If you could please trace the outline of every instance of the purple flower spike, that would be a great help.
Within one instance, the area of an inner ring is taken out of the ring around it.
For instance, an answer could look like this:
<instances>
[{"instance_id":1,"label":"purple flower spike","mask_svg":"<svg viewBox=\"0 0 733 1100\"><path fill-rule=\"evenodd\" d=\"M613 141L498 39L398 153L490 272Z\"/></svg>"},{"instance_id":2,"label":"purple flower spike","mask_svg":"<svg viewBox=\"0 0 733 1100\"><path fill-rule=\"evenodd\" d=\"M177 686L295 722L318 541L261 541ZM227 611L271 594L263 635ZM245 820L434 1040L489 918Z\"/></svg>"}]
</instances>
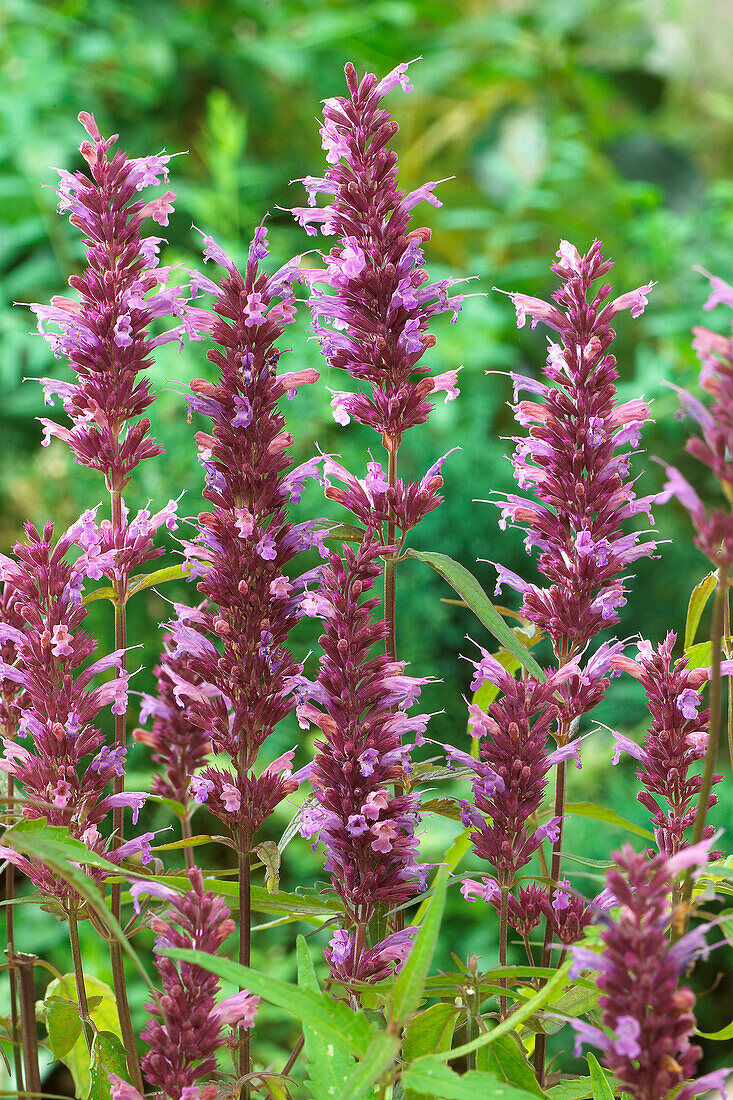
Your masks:
<instances>
[{"instance_id":1,"label":"purple flower spike","mask_svg":"<svg viewBox=\"0 0 733 1100\"><path fill-rule=\"evenodd\" d=\"M668 892L677 867L662 854L650 860L627 845L613 856L616 866L608 872L607 887L619 908L616 919L606 921L600 935L602 950L597 954L581 947L571 949L579 968L597 969L596 984L600 992L601 1023L608 1033L571 1019L579 1040L600 1048L603 1061L635 1100L666 1100L672 1093L689 1098L702 1091L692 1080L703 1050L692 1042L695 1033L694 994L688 985L679 985L693 958L704 946L701 930L694 930L669 948L668 930L672 915ZM708 860L706 850L694 857L701 866Z\"/></svg>"},{"instance_id":2,"label":"purple flower spike","mask_svg":"<svg viewBox=\"0 0 733 1100\"><path fill-rule=\"evenodd\" d=\"M568 242L562 242L553 269L564 281L551 304L520 294L512 294L520 326L528 315L548 326L561 342L551 343L544 373L548 384L513 376L515 389L529 389L538 400L515 401L514 410L518 422L529 429L529 438L518 439L514 459L515 476L522 488L533 488L535 501L511 494L499 504L502 527L509 521L527 530L526 546L539 548L538 568L551 584L548 588L525 584L502 570L499 583L508 583L523 593L522 614L551 636L556 645L568 638L577 651L600 630L618 621L617 609L625 603L623 582L631 562L653 553L656 543L637 534L623 535L622 526L627 519L645 512L652 524L651 498L636 498L629 472L629 447L637 447L641 428L649 416L649 405L641 399L620 404L616 401L617 362L608 350L615 336L610 323L619 310L630 309L633 317L643 309L649 286L609 302L610 286L592 287L613 265L604 259L598 240L584 257Z\"/></svg>"},{"instance_id":3,"label":"purple flower spike","mask_svg":"<svg viewBox=\"0 0 733 1100\"><path fill-rule=\"evenodd\" d=\"M321 692L319 708L310 704L300 710L323 731L324 739L316 743L317 752L311 780L321 813L304 821L304 830L310 837L318 831L327 851L326 870L331 873L333 885L357 925L368 926L379 905L397 906L418 892L422 869L416 862L417 842L414 834L417 821L417 803L412 796L391 794L391 785L403 778L405 760L393 705L403 695L395 690L395 682L405 680L402 664L395 665L384 655L369 656L372 645L385 635L385 624L371 617L379 600L368 595L380 573L379 556L384 550L377 538L368 536L356 551L344 545L342 557L333 552L324 570L321 593L332 607L320 639L324 654L319 681ZM359 937L351 939L349 951L340 958L337 946L329 955L335 974L359 978L373 965L358 954Z\"/></svg>"},{"instance_id":4,"label":"purple flower spike","mask_svg":"<svg viewBox=\"0 0 733 1100\"><path fill-rule=\"evenodd\" d=\"M149 922L156 938L155 964L163 982L163 995L146 1006L151 1018L140 1035L149 1048L140 1062L147 1083L174 1100L187 1100L187 1095L214 1096L216 1087L210 1086L199 1092L195 1082L211 1078L217 1069L216 1052L223 1043L222 1028L253 1025L259 999L245 990L216 1004L219 980L214 974L196 965L175 960L158 953L161 947L185 948L216 954L223 943L235 929L228 907L218 895L205 889L202 873L196 868L189 870L191 889L187 894L168 897L169 907L164 918L155 917ZM142 891L160 896L158 890Z\"/></svg>"},{"instance_id":5,"label":"purple flower spike","mask_svg":"<svg viewBox=\"0 0 733 1100\"><path fill-rule=\"evenodd\" d=\"M153 348L180 337L183 330L178 324L153 337L150 326L159 318L181 317L185 300L179 288L166 286L171 270L158 267L159 238L144 236L146 219L167 225L173 192L146 202L140 200L140 192L167 182L169 155L132 159L122 152L108 152L118 137L103 140L93 116L83 111L78 117L90 137L79 146L89 173L59 171L59 209L83 235L88 264L82 275L74 275L68 280L80 299L55 297L49 306L32 305L40 330L58 358L67 358L78 379L74 385L42 379L49 404L57 393L73 426L66 428L49 419L43 420L46 445L52 435L66 440L77 462L104 473L109 489L122 491L133 469L143 460L163 452L152 439L148 418L139 419L153 401L148 381L138 375L150 366Z\"/></svg>"},{"instance_id":6,"label":"purple flower spike","mask_svg":"<svg viewBox=\"0 0 733 1100\"><path fill-rule=\"evenodd\" d=\"M693 772L694 764L705 757L708 738L709 711L700 709L699 688L708 677L708 669L688 670L686 657L670 665L676 635L672 631L655 650L648 641L640 641L637 660L618 655L612 658L611 664L637 678L645 689L652 724L642 747L617 734L617 753L623 749L639 761L637 776L644 788L636 797L651 814L657 844L661 853L672 856L687 845L686 831L693 826L702 781L701 776ZM707 825L703 833L705 839L712 837L715 827ZM717 796L711 794L708 809L717 803ZM714 775L713 782L720 782L723 775Z\"/></svg>"}]
</instances>

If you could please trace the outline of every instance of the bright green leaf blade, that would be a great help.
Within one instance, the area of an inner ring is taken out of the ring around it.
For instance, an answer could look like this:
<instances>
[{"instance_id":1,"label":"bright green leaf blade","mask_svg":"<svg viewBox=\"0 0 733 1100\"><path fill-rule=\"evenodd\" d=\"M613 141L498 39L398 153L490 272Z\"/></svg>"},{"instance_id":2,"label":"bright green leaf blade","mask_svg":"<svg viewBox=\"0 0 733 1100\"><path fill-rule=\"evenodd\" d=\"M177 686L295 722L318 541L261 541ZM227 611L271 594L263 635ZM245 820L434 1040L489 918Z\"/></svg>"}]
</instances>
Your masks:
<instances>
[{"instance_id":1,"label":"bright green leaf blade","mask_svg":"<svg viewBox=\"0 0 733 1100\"><path fill-rule=\"evenodd\" d=\"M162 568L145 575L132 576L127 589L128 599L133 595L155 585L178 579L186 579L188 575L185 571L182 563Z\"/></svg>"},{"instance_id":2,"label":"bright green leaf blade","mask_svg":"<svg viewBox=\"0 0 733 1100\"><path fill-rule=\"evenodd\" d=\"M199 951L175 948L167 948L163 953L171 957L194 963L215 974L251 991L302 1020L308 1020L315 1026L333 1043L348 1053L364 1056L369 1046L373 1030L364 1014L354 1012L343 1002L339 1002L231 961Z\"/></svg>"},{"instance_id":3,"label":"bright green leaf blade","mask_svg":"<svg viewBox=\"0 0 733 1100\"><path fill-rule=\"evenodd\" d=\"M733 1020L731 1023L717 1032L710 1033L696 1032L699 1036L705 1039L715 1041L725 1041L733 1038Z\"/></svg>"},{"instance_id":4,"label":"bright green leaf blade","mask_svg":"<svg viewBox=\"0 0 733 1100\"><path fill-rule=\"evenodd\" d=\"M653 834L649 831L624 818L613 810L590 802L568 803L565 808L567 813L594 819L620 828L650 840L654 839Z\"/></svg>"},{"instance_id":5,"label":"bright green leaf blade","mask_svg":"<svg viewBox=\"0 0 733 1100\"><path fill-rule=\"evenodd\" d=\"M117 595L114 589L110 587L103 587L93 591L84 596L82 601L85 605L95 601L105 599L114 604L117 600Z\"/></svg>"},{"instance_id":6,"label":"bright green leaf blade","mask_svg":"<svg viewBox=\"0 0 733 1100\"><path fill-rule=\"evenodd\" d=\"M317 520L312 525L314 530L320 531L323 530L329 531L325 541L362 543L364 536L364 529L352 524L336 524L328 520Z\"/></svg>"},{"instance_id":7,"label":"bright green leaf blade","mask_svg":"<svg viewBox=\"0 0 733 1100\"><path fill-rule=\"evenodd\" d=\"M398 1037L387 1032L381 1031L374 1033L369 1046L364 1056L354 1070L340 1095L340 1100L358 1100L363 1097L375 1082L379 1080L392 1064L400 1049L400 1041Z\"/></svg>"},{"instance_id":8,"label":"bright green leaf blade","mask_svg":"<svg viewBox=\"0 0 733 1100\"><path fill-rule=\"evenodd\" d=\"M587 1060L589 1068L594 1100L614 1100L614 1093L610 1086L606 1077L597 1060L593 1054L589 1052L587 1055Z\"/></svg>"},{"instance_id":9,"label":"bright green leaf blade","mask_svg":"<svg viewBox=\"0 0 733 1100\"><path fill-rule=\"evenodd\" d=\"M687 665L690 670L710 667L712 663L712 641L706 641L694 644L684 653L687 658Z\"/></svg>"},{"instance_id":10,"label":"bright green leaf blade","mask_svg":"<svg viewBox=\"0 0 733 1100\"><path fill-rule=\"evenodd\" d=\"M390 999L390 1017L397 1022L405 1021L418 1007L422 999L430 965L437 941L444 909L446 897L448 870L441 866L436 877L433 889L433 895L429 903L421 926L409 955L397 978Z\"/></svg>"},{"instance_id":11,"label":"bright green leaf blade","mask_svg":"<svg viewBox=\"0 0 733 1100\"><path fill-rule=\"evenodd\" d=\"M548 1088L546 1094L549 1100L588 1100L593 1096L591 1078L587 1076L559 1082L557 1085Z\"/></svg>"},{"instance_id":12,"label":"bright green leaf blade","mask_svg":"<svg viewBox=\"0 0 733 1100\"><path fill-rule=\"evenodd\" d=\"M417 1058L438 1051L442 1051L450 1048L458 1016L460 1010L453 1004L441 1002L430 1007L416 1015L409 1023L404 1032L402 1052L402 1057L408 1065ZM422 1100L423 1095L406 1086L405 1091L405 1100Z\"/></svg>"},{"instance_id":13,"label":"bright green leaf blade","mask_svg":"<svg viewBox=\"0 0 733 1100\"><path fill-rule=\"evenodd\" d=\"M533 657L494 607L489 598L475 577L464 567L446 555L407 549L406 556L415 558L428 565L441 575L462 598L486 628L501 644L504 648L514 655L531 675L542 682L546 681L546 675Z\"/></svg>"},{"instance_id":14,"label":"bright green leaf blade","mask_svg":"<svg viewBox=\"0 0 733 1100\"><path fill-rule=\"evenodd\" d=\"M499 1081L492 1075L487 1073L472 1071L460 1076L436 1058L426 1057L414 1063L402 1073L402 1080L405 1086L423 1095L442 1098L442 1100L527 1100L536 1099L536 1094Z\"/></svg>"},{"instance_id":15,"label":"bright green leaf blade","mask_svg":"<svg viewBox=\"0 0 733 1100\"><path fill-rule=\"evenodd\" d=\"M347 1054L330 1043L308 1019L303 1019L303 1029L310 1090L315 1100L322 1097L337 1096L343 1089L353 1069L353 1059ZM320 990L314 966L304 937L300 934L297 939L298 983L300 988L320 995Z\"/></svg>"},{"instance_id":16,"label":"bright green leaf blade","mask_svg":"<svg viewBox=\"0 0 733 1100\"><path fill-rule=\"evenodd\" d=\"M125 1051L118 1036L111 1032L102 1031L95 1034L92 1045L91 1069L90 1074L90 1087L87 1100L111 1100L111 1088L109 1080L109 1074L114 1073L123 1080L128 1080L127 1073Z\"/></svg>"},{"instance_id":17,"label":"bright green leaf blade","mask_svg":"<svg viewBox=\"0 0 733 1100\"><path fill-rule=\"evenodd\" d=\"M65 998L52 996L46 998L43 1003L43 1009L48 1031L50 1049L54 1060L62 1059L72 1048L81 1034L82 1026L79 1010L78 1003Z\"/></svg>"},{"instance_id":18,"label":"bright green leaf blade","mask_svg":"<svg viewBox=\"0 0 733 1100\"><path fill-rule=\"evenodd\" d=\"M685 629L684 650L687 651L693 644L705 606L717 587L717 572L711 572L696 585L691 594L689 602Z\"/></svg>"},{"instance_id":19,"label":"bright green leaf blade","mask_svg":"<svg viewBox=\"0 0 733 1100\"><path fill-rule=\"evenodd\" d=\"M494 1043L478 1052L477 1069L486 1071L502 1082L524 1090L538 1097L545 1095L537 1082L534 1071L527 1058L524 1048L520 1046L520 1042L514 1034L507 1034L498 1038Z\"/></svg>"},{"instance_id":20,"label":"bright green leaf blade","mask_svg":"<svg viewBox=\"0 0 733 1100\"><path fill-rule=\"evenodd\" d=\"M85 979L85 986L90 1006L90 1016L96 1030L121 1035L119 1020L114 992L109 986L95 977L87 975ZM80 1021L79 1034L74 1044L60 1059L71 1073L75 1084L75 1096L88 1097L90 1087L92 1064L85 1038L82 1034ZM53 979L49 984L46 991L46 1000L60 998L73 1002L78 1016L78 1004L75 977L73 973L67 973L59 979ZM126 1077L126 1071L121 1076Z\"/></svg>"}]
</instances>

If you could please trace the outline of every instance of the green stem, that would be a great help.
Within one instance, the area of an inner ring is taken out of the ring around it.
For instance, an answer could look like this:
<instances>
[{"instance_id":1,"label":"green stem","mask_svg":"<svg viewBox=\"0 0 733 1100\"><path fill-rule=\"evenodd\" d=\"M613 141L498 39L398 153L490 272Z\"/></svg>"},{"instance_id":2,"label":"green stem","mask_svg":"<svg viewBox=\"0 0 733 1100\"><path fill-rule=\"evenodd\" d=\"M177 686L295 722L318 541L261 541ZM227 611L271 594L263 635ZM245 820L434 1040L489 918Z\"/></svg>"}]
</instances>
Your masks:
<instances>
[{"instance_id":1,"label":"green stem","mask_svg":"<svg viewBox=\"0 0 733 1100\"><path fill-rule=\"evenodd\" d=\"M19 952L16 956L19 982L21 1031L24 1063L26 1096L40 1096L42 1091L38 1054L38 1046L34 983L34 967L36 956Z\"/></svg>"},{"instance_id":2,"label":"green stem","mask_svg":"<svg viewBox=\"0 0 733 1100\"><path fill-rule=\"evenodd\" d=\"M728 599L729 572L727 564L718 569L718 582L713 609L711 629L712 647L712 669L710 695L710 710L708 742L698 802L691 839L691 846L698 844L702 840L708 810L719 745L722 692L721 663L721 646L723 634L724 607ZM688 871L682 895L684 903L689 903L692 893L693 875Z\"/></svg>"},{"instance_id":3,"label":"green stem","mask_svg":"<svg viewBox=\"0 0 733 1100\"><path fill-rule=\"evenodd\" d=\"M8 860L5 871L6 929L7 948L6 952L9 962L9 974L11 1013L11 1029L15 1076L15 1086L18 1092L23 1093L23 1068L18 1001L18 979L15 966L14 902L15 898L15 866ZM14 777L8 772L7 780L8 808L12 809L14 792Z\"/></svg>"},{"instance_id":4,"label":"green stem","mask_svg":"<svg viewBox=\"0 0 733 1100\"><path fill-rule=\"evenodd\" d=\"M239 964L249 967L251 959L251 872L249 839L240 831L237 838L238 842L239 908ZM240 1027L239 1036L239 1078L247 1077L251 1072L251 1064L249 1030ZM249 1100L250 1094L249 1082L245 1081L241 1091L242 1100Z\"/></svg>"},{"instance_id":5,"label":"green stem","mask_svg":"<svg viewBox=\"0 0 733 1100\"><path fill-rule=\"evenodd\" d=\"M69 935L78 1000L83 1032L88 1050L91 1054L92 1044L92 1037L90 1033L91 1023L83 970L78 931L78 921L76 912L69 911L67 915L69 931Z\"/></svg>"},{"instance_id":6,"label":"green stem","mask_svg":"<svg viewBox=\"0 0 733 1100\"><path fill-rule=\"evenodd\" d=\"M388 632L385 642L385 652L392 661L396 660L396 575L397 561L394 552L385 560L384 579L384 611ZM394 491L396 484L396 451L391 448L388 451L388 500L390 493L390 489ZM389 546L394 547L396 538L396 526L392 505L390 501L390 516L388 521L387 542Z\"/></svg>"},{"instance_id":7,"label":"green stem","mask_svg":"<svg viewBox=\"0 0 733 1100\"><path fill-rule=\"evenodd\" d=\"M509 888L507 884L502 884L501 889L500 918L499 955L499 961L500 967L505 968L507 964L508 913L508 904ZM507 996L500 996L500 1019L504 1020L507 1014ZM501 977L498 984L503 988L507 988L507 977Z\"/></svg>"},{"instance_id":8,"label":"green stem","mask_svg":"<svg viewBox=\"0 0 733 1100\"><path fill-rule=\"evenodd\" d=\"M186 809L181 820L181 827L182 839L187 840L192 840L192 833L190 815ZM186 870L189 871L195 867L193 848L191 846L187 846L183 849Z\"/></svg>"}]
</instances>

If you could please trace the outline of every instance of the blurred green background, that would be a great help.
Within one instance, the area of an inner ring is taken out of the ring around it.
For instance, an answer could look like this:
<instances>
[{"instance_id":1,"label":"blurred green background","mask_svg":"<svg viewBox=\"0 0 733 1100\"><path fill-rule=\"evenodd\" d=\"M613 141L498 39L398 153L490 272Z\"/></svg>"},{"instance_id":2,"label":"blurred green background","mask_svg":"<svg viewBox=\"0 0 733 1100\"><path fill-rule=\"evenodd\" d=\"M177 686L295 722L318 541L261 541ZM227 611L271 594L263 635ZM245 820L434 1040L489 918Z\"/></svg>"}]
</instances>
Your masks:
<instances>
[{"instance_id":1,"label":"blurred green background","mask_svg":"<svg viewBox=\"0 0 733 1100\"><path fill-rule=\"evenodd\" d=\"M63 4L3 0L0 15L0 550L11 547L25 519L66 523L104 495L98 479L70 461L60 441L40 449L41 389L25 379L64 372L18 302L47 302L82 261L78 236L56 213L50 166L78 167L78 110L93 110L104 133L120 132L120 145L135 157L160 150L185 154L172 161L171 185L178 195L163 263L200 264L198 225L241 259L255 223L268 211L275 263L312 245L282 208L302 203L302 189L288 182L324 168L316 119L322 98L342 93L345 61L381 74L418 54L412 96L393 93L387 104L398 120L403 187L453 176L438 189L445 206L417 212L434 231L427 255L433 277L477 275L458 325L436 324L435 371L462 365L460 400L438 405L428 425L407 435L400 458L403 471L419 477L440 454L460 444L445 466L445 503L414 535L413 546L445 552L473 569L491 591L494 569L476 559L501 560L531 577L518 532L499 533L494 508L473 501L513 486L503 438L512 434L508 381L498 371L540 372L545 341L540 332L517 331L512 306L492 286L546 296L555 284L548 268L561 237L585 249L597 235L617 264L611 277L618 292L658 280L643 318L620 317L617 347L623 398L643 393L656 402L645 449L682 466L703 489L715 490L681 452L688 427L675 418L677 403L663 381L695 387L698 366L690 348L690 327L702 321L723 331L728 318L701 314L708 286L693 264L731 278L733 123L733 18L728 0L466 0L294 0L198 2L194 0L69 0ZM416 673L441 677L424 695L436 740L465 744L466 634L487 642L467 612L443 602L443 584L412 561L401 568L399 646ZM161 504L184 489L182 515L199 511L201 481L182 399L172 387L208 370L200 345L162 349L152 378L160 398L152 410L155 431L167 449L166 459L141 467L128 501ZM655 640L682 626L689 590L707 571L706 561L691 545L688 519L673 503L657 511L663 544L658 560L640 563L618 636L640 633ZM324 369L321 382L287 408L299 461L319 446L358 470L373 439L356 428L340 429L331 419L328 390L345 384ZM586 745L584 771L573 776L571 798L601 800L643 823L631 766L609 769L610 738L602 732ZM455 899L449 927L460 930L442 952L477 950L493 962L496 932L484 913ZM131 607L132 638L143 643L141 662L148 670L155 661L166 604L153 592ZM638 732L644 719L643 701L626 681L619 681L600 715L610 725ZM602 860L621 835L574 820L570 844L587 857ZM46 915L27 907L21 932L37 950L64 950ZM304 313L284 341L297 365L319 365ZM719 1027L733 1016L730 982L702 1003L702 1027ZM289 976L291 937L287 928L262 947L271 971ZM266 1032L264 1060L293 1035L281 1020ZM660 467L640 458L641 491L661 488ZM303 512L326 512L318 493L304 499ZM310 872L317 876L320 859L301 844ZM733 807L728 793L715 819L723 825ZM107 632L104 608L94 605L93 624ZM431 825L430 855L439 859L441 839ZM145 750L135 749L131 766L144 772ZM285 729L272 753L291 743L295 731ZM715 980L714 960L701 978L701 988ZM296 642L305 652L313 641L305 629ZM138 687L153 686L143 669ZM286 867L286 885L299 881Z\"/></svg>"}]
</instances>

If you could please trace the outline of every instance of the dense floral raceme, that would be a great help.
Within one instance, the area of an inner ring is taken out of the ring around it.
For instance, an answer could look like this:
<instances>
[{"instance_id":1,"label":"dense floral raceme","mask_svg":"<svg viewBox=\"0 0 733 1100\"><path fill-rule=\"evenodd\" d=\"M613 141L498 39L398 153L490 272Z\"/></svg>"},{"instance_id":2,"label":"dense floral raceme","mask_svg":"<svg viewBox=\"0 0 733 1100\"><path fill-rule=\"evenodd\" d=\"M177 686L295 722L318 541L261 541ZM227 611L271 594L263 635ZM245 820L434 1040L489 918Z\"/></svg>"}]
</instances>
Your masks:
<instances>
[{"instance_id":1,"label":"dense floral raceme","mask_svg":"<svg viewBox=\"0 0 733 1100\"><path fill-rule=\"evenodd\" d=\"M164 916L154 916L149 923L156 936L156 965L163 984L163 993L146 1005L151 1018L140 1035L148 1047L141 1063L146 1082L171 1100L212 1100L217 1094L216 1084L203 1085L214 1077L217 1069L216 1051L223 1045L225 1029L241 1026L251 1028L254 1023L260 998L244 990L216 1004L220 981L214 974L194 964L166 957L159 952L168 948L183 948L216 954L235 928L229 909L218 895L205 889L202 873L196 868L189 871L191 889L182 896L163 884L141 882L131 887L137 906L142 895L149 894L168 902L169 907ZM112 1077L113 1095L120 1100L131 1100L138 1094L118 1078Z\"/></svg>"},{"instance_id":2,"label":"dense floral raceme","mask_svg":"<svg viewBox=\"0 0 733 1100\"><path fill-rule=\"evenodd\" d=\"M116 837L105 840L98 829L112 808L131 807L134 823L146 796L142 793L106 793L111 782L124 774L125 750L107 748L104 736L94 723L99 711L110 705L114 714L124 713L127 705L127 675L119 675L122 653L116 652L89 664L97 645L83 627L87 612L80 602L84 555L72 566L65 558L78 535L78 523L54 544L51 523L40 534L28 523L27 540L14 548L15 561L2 559L5 587L14 593L14 606L23 623L0 623L4 659L0 671L3 681L15 683L23 693L14 701L19 711L19 742L5 738L1 768L13 776L23 791L23 817L46 818L51 825L64 826L88 847L118 862L139 852L149 861L151 833L143 833L122 846ZM13 859L37 886L62 900L74 894L73 890L42 865L33 864L3 849L4 857ZM115 679L92 688L94 677L111 669L118 671Z\"/></svg>"},{"instance_id":3,"label":"dense floral raceme","mask_svg":"<svg viewBox=\"0 0 733 1100\"><path fill-rule=\"evenodd\" d=\"M325 737L319 742L311 779L318 805L301 811L301 833L324 841L327 855L326 869L358 933L338 932L328 954L333 969L339 976L366 979L382 969L389 958L405 957L381 952L409 946L408 934L376 946L368 958L363 933L379 905L397 906L416 894L427 869L417 864L417 804L413 795L391 793L391 786L403 776L408 748L403 744L406 735L423 733L428 716L407 714L425 682L404 674L404 664L392 662L385 654L370 655L371 648L385 635L385 621L372 618L380 600L368 595L380 573L378 558L383 548L372 530L356 550L344 545L342 556L332 552L324 572L319 611L324 620L323 657L316 698L319 706L307 702L299 708L299 716L318 725Z\"/></svg>"},{"instance_id":4,"label":"dense floral raceme","mask_svg":"<svg viewBox=\"0 0 733 1100\"><path fill-rule=\"evenodd\" d=\"M709 709L701 709L700 690L711 674L708 668L689 670L685 656L670 666L676 635L672 631L656 649L647 641L641 641L636 661L624 655L613 656L612 665L629 673L640 681L645 690L652 723L643 746L616 732L617 751L613 762L617 764L621 751L626 751L640 762L637 777L645 788L636 796L651 814L657 845L662 854L673 855L688 843L684 833L693 826L702 784L702 777L692 771L696 762L705 757L708 743ZM706 825L703 835L706 839L713 835L713 825ZM717 803L717 796L711 794L708 809ZM723 672L730 670L730 662L723 662ZM723 775L714 775L713 782L720 782Z\"/></svg>"},{"instance_id":5,"label":"dense floral raceme","mask_svg":"<svg viewBox=\"0 0 733 1100\"><path fill-rule=\"evenodd\" d=\"M293 752L287 753L257 777L252 774L259 749L280 720L295 708L304 679L286 644L289 634L302 612L308 585L318 574L289 577L288 569L298 553L311 547L317 539L310 523L295 526L287 520L287 504L300 498L306 477L318 476L317 460L294 469L286 450L292 441L277 406L280 399L319 377L314 370L278 375L276 341L295 314L292 284L298 269L293 262L269 277L259 269L259 261L267 255L266 231L263 225L255 233L244 274L210 238L205 238L206 255L227 269L221 287L202 275L194 276L195 287L215 296L214 313L189 306L186 321L199 336L211 335L218 346L207 353L221 373L216 384L194 379L189 404L191 411L211 419L210 431L195 435L206 476L204 495L215 508L198 516L198 535L183 545L189 569L207 603L194 612L185 607L170 628L178 670L167 664L174 700L217 750L230 756L235 772L208 766L190 782L196 802L204 803L242 837L245 847L278 803L298 786L292 775Z\"/></svg>"},{"instance_id":6,"label":"dense floral raceme","mask_svg":"<svg viewBox=\"0 0 733 1100\"><path fill-rule=\"evenodd\" d=\"M452 279L429 284L422 247L431 235L427 229L411 228L413 207L423 201L442 206L434 194L433 181L406 195L397 185L397 155L389 146L399 127L381 106L382 98L398 85L411 92L404 63L381 80L367 73L360 82L351 63L345 68L349 96L325 100L322 135L328 166L323 179L308 177L303 181L309 193L309 206L293 211L311 235L319 224L324 235L336 234L337 243L324 258L326 271L309 273L311 285L328 287L327 291L315 290L311 302L315 330L328 362L369 385L371 392L335 393L332 403L335 419L344 424L352 417L380 433L388 450L397 450L403 431L426 420L430 411L429 394L443 390L448 401L457 395L455 370L441 376L414 378L430 370L421 361L425 351L436 342L427 330L433 315L459 309L464 298L449 295ZM318 193L330 199L326 207L315 206Z\"/></svg>"},{"instance_id":7,"label":"dense floral raceme","mask_svg":"<svg viewBox=\"0 0 733 1100\"><path fill-rule=\"evenodd\" d=\"M610 300L610 285L593 286L608 273L612 265L604 259L598 240L584 257L569 243L562 241L553 269L564 283L553 295L554 304L517 293L512 295L520 328L528 316L548 327L561 341L549 345L544 381L512 373L516 403L519 390L529 391L537 400L518 401L514 407L517 422L529 428L529 437L515 439L514 474L521 487L533 489L536 501L511 494L499 504L504 528L508 520L527 531L526 546L539 548L538 570L550 581L549 589L529 584L499 565L497 593L505 582L523 594L522 614L549 635L557 647L565 645L575 653L602 629L618 622L617 609L625 603L624 583L630 563L653 552L655 541L621 531L624 521L643 512L651 518L652 497L636 498L630 476L628 446L638 447L641 429L649 414L649 405L639 398L619 405L616 400L617 362L608 350L615 336L610 323L619 312L629 309L633 318L642 314L651 284Z\"/></svg>"},{"instance_id":8,"label":"dense floral raceme","mask_svg":"<svg viewBox=\"0 0 733 1100\"><path fill-rule=\"evenodd\" d=\"M13 666L16 659L16 651L12 640L10 630L23 632L24 622L20 609L21 603L19 596L8 581L0 583L0 641L0 670ZM0 728L3 737L13 739L20 719L20 697L23 689L13 674L9 677L0 671Z\"/></svg>"},{"instance_id":9,"label":"dense floral raceme","mask_svg":"<svg viewBox=\"0 0 733 1100\"><path fill-rule=\"evenodd\" d=\"M600 934L602 946L600 953L581 946L572 947L575 977L584 969L597 970L596 984L601 993L599 1004L603 1030L580 1021L570 1021L578 1034L578 1047L582 1041L602 1050L604 1061L634 1100L666 1100L678 1086L685 1085L675 1096L683 1100L715 1088L723 1089L728 1070L717 1071L692 1082L702 1051L692 1040L695 1032L695 997L689 986L679 984L694 958L704 950L704 926L693 929L671 946L668 933L672 915L669 900L671 885L680 872L708 862L706 843L668 858L661 854L650 860L627 845L613 857L616 865L608 872L607 887L611 904L619 907L615 919L607 919Z\"/></svg>"},{"instance_id":10,"label":"dense floral raceme","mask_svg":"<svg viewBox=\"0 0 733 1100\"><path fill-rule=\"evenodd\" d=\"M154 762L164 769L153 776L152 793L172 799L181 804L185 815L190 814L191 792L191 780L204 765L211 750L211 740L200 727L189 720L185 708L181 708L176 695L176 688L181 679L198 687L202 681L188 669L188 658L178 650L173 635L165 635L163 652L159 664L152 669L157 685L157 696L144 695L139 720L144 723L150 717L154 718L151 731L140 728L133 731L133 738L151 748ZM188 608L183 605L176 605L178 622L182 625L189 621L196 621L203 608Z\"/></svg>"},{"instance_id":11,"label":"dense floral raceme","mask_svg":"<svg viewBox=\"0 0 733 1100\"><path fill-rule=\"evenodd\" d=\"M93 116L84 112L78 117L91 138L79 146L90 173L60 171L59 208L83 234L88 266L81 276L73 275L69 281L80 300L56 296L50 306L32 305L40 328L58 358L67 358L77 377L76 383L42 379L48 404L58 395L73 426L69 430L52 420L43 420L46 445L52 435L65 439L77 461L104 473L109 489L121 491L134 468L144 459L162 453L152 438L148 418L139 419L153 401L148 382L138 375L151 366L151 352L163 343L180 338L185 331L183 323L154 336L150 330L155 320L185 313L180 288L165 286L172 270L157 266L162 238L142 235L147 218L165 227L175 198L172 191L144 202L139 193L168 180L168 154L131 159L121 152L108 154L118 135L103 140ZM44 331L49 323L59 330Z\"/></svg>"},{"instance_id":12,"label":"dense floral raceme","mask_svg":"<svg viewBox=\"0 0 733 1100\"><path fill-rule=\"evenodd\" d=\"M722 335L701 327L695 327L693 345L701 362L700 385L714 400L709 408L692 395L676 387L681 401L682 409L698 423L702 431L702 438L692 436L685 448L709 468L720 482L729 504L733 496L733 337ZM695 543L716 566L733 564L733 518L730 507L709 510L689 483L674 466L667 466L668 479L661 500L675 495L689 512L696 530ZM717 277L709 275L712 291L704 308L710 310L723 303L733 309L733 287Z\"/></svg>"}]
</instances>

